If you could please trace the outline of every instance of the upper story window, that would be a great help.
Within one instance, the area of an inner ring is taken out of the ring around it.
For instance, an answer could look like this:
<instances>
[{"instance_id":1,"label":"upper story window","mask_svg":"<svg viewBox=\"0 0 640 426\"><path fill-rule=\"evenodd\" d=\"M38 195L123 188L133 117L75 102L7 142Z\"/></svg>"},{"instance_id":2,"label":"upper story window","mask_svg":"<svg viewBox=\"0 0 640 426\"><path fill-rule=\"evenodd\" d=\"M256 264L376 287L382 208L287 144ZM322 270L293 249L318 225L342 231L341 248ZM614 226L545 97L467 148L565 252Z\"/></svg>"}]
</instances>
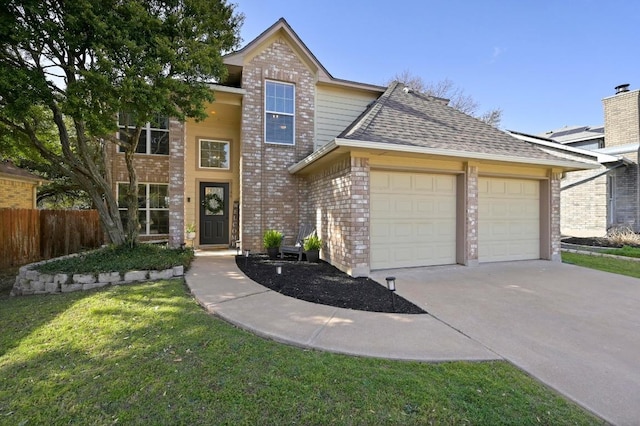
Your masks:
<instances>
[{"instance_id":1,"label":"upper story window","mask_svg":"<svg viewBox=\"0 0 640 426\"><path fill-rule=\"evenodd\" d=\"M169 119L165 116L157 115L152 121L143 125L138 144L136 149L136 153L145 154L169 155ZM119 138L124 141L127 137L125 132L129 131L133 132L135 128L135 122L133 116L128 113L119 113L118 125L120 130ZM121 146L118 152L124 152Z\"/></svg>"},{"instance_id":2,"label":"upper story window","mask_svg":"<svg viewBox=\"0 0 640 426\"><path fill-rule=\"evenodd\" d=\"M269 81L265 82L265 142L269 143L294 145L294 124L295 106L294 102L295 94L295 87L293 84Z\"/></svg>"}]
</instances>

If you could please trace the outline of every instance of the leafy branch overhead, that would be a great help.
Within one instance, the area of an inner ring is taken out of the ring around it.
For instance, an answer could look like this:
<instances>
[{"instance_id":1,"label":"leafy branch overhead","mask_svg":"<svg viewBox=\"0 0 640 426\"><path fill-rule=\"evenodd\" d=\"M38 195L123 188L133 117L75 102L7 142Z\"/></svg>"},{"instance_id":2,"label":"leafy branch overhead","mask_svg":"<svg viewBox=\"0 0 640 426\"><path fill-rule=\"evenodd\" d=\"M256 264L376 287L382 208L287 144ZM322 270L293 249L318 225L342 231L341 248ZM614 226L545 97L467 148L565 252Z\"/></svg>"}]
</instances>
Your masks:
<instances>
[{"instance_id":1,"label":"leafy branch overhead","mask_svg":"<svg viewBox=\"0 0 640 426\"><path fill-rule=\"evenodd\" d=\"M221 56L239 45L239 28L244 17L223 0L141 0L124 2L117 0L91 1L35 0L19 1L4 1L0 22L0 131L18 133L50 163L88 193L99 212L105 230L115 244L132 243L137 235L137 182L133 160L142 126L158 114L183 120L187 117L201 119L205 117L205 104L214 98L208 83L224 80L226 73ZM119 145L124 155L129 176L128 229L124 231L105 162L109 144ZM133 119L133 126L118 137L117 117L120 111L127 111ZM42 131L52 121L58 137L55 147L41 137Z\"/></svg>"}]
</instances>

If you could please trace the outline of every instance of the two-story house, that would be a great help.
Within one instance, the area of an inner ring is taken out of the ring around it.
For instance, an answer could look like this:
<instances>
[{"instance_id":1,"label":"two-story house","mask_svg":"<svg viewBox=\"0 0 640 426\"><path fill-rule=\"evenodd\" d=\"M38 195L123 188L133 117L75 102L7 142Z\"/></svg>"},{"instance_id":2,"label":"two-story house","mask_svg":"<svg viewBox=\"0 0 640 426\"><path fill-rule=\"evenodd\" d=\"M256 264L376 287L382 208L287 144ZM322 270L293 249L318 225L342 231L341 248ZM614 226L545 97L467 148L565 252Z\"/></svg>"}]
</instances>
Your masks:
<instances>
[{"instance_id":1,"label":"two-story house","mask_svg":"<svg viewBox=\"0 0 640 426\"><path fill-rule=\"evenodd\" d=\"M450 264L472 265L482 262L528 259L560 259L560 182L563 172L598 166L544 151L447 106L448 101L418 93L397 82L387 87L333 78L283 18L241 49L223 57L230 73L226 82L212 86L217 100L208 106L208 119L183 123L160 117L146 128L136 161L142 193L140 209L144 238L166 237L174 247L184 241L185 223L197 224L196 247L227 247L241 240L242 249L262 252L262 234L268 229L277 229L294 236L301 223L312 223L324 242L321 258L355 276L366 276L373 269ZM122 156L113 151L114 192L127 179Z\"/></svg>"}]
</instances>

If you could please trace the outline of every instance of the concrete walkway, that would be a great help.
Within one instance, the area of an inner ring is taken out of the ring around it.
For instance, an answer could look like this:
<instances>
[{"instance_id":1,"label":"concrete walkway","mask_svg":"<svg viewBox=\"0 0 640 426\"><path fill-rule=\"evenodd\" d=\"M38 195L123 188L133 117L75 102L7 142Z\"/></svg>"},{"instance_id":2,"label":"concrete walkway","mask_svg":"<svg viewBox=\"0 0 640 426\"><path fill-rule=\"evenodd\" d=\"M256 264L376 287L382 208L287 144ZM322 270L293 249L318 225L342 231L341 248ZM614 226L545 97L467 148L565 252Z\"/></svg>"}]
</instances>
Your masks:
<instances>
[{"instance_id":1,"label":"concrete walkway","mask_svg":"<svg viewBox=\"0 0 640 426\"><path fill-rule=\"evenodd\" d=\"M215 251L207 252L199 252L186 277L187 284L198 302L210 312L217 315L231 323L265 337L297 346L354 355L406 360L435 361L460 360L495 360L501 357L477 342L463 335L430 315L410 315L377 313L351 310L316 304L281 295L254 282L245 276L237 267L233 256L220 256Z\"/></svg>"},{"instance_id":2,"label":"concrete walkway","mask_svg":"<svg viewBox=\"0 0 640 426\"><path fill-rule=\"evenodd\" d=\"M187 283L197 300L209 311L238 326L268 338L294 345L347 354L395 359L429 361L506 359L608 421L620 425L640 425L640 288L640 280L547 261L497 263L471 268L459 266L401 269L376 273L373 278L383 283L385 276L396 275L398 294L427 310L430 314L416 315L385 314L350 310L309 303L281 295L253 282L240 272L232 255L220 256L215 252L199 252L186 277Z\"/></svg>"}]
</instances>

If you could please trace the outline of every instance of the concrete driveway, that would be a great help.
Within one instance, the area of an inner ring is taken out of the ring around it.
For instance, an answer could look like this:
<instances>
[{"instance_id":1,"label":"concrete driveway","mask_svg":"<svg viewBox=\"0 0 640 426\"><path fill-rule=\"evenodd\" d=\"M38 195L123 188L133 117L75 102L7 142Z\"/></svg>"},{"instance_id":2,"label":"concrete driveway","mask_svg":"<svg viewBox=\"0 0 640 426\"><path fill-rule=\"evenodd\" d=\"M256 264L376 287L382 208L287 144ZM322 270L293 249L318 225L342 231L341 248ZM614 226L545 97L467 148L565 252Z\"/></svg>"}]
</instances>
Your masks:
<instances>
[{"instance_id":1,"label":"concrete driveway","mask_svg":"<svg viewBox=\"0 0 640 426\"><path fill-rule=\"evenodd\" d=\"M432 315L498 354L558 391L612 423L620 425L640 425L640 280L565 264L545 261L515 262L486 264L475 267L454 266L389 270L374 273L374 279L384 283L384 276L396 275L398 294L422 307Z\"/></svg>"}]
</instances>

